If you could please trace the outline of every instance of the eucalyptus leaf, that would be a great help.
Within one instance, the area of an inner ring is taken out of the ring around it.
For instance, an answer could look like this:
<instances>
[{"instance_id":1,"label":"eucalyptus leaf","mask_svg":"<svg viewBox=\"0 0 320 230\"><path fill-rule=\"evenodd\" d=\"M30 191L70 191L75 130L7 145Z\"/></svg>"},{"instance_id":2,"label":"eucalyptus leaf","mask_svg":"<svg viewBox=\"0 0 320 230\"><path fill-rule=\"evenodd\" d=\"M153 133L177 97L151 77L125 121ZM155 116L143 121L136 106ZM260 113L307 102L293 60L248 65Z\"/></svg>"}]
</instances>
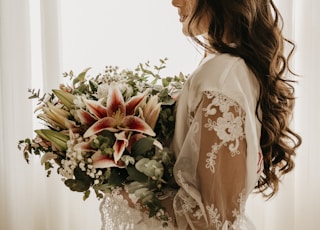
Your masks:
<instances>
[{"instance_id":1,"label":"eucalyptus leaf","mask_svg":"<svg viewBox=\"0 0 320 230\"><path fill-rule=\"evenodd\" d=\"M139 140L132 145L132 147L131 151L133 156L143 156L147 154L147 152L148 152L153 148L154 138L148 137L147 137Z\"/></svg>"},{"instance_id":2,"label":"eucalyptus leaf","mask_svg":"<svg viewBox=\"0 0 320 230\"><path fill-rule=\"evenodd\" d=\"M89 85L92 92L96 92L98 88L98 87L97 83L93 82L95 81L89 80Z\"/></svg>"},{"instance_id":3,"label":"eucalyptus leaf","mask_svg":"<svg viewBox=\"0 0 320 230\"><path fill-rule=\"evenodd\" d=\"M121 186L124 181L125 181L128 176L128 174L126 170L117 168L112 168L109 179L108 178L108 183L115 186Z\"/></svg>"},{"instance_id":4,"label":"eucalyptus leaf","mask_svg":"<svg viewBox=\"0 0 320 230\"><path fill-rule=\"evenodd\" d=\"M142 182L142 183L147 182L148 178L144 173L140 172L133 166L128 166L127 169L127 171L129 175L128 179L131 180L135 181Z\"/></svg>"},{"instance_id":5,"label":"eucalyptus leaf","mask_svg":"<svg viewBox=\"0 0 320 230\"><path fill-rule=\"evenodd\" d=\"M83 182L86 183L90 185L92 181L92 178L88 175L87 174L84 170L83 172L79 167L76 167L74 170L74 175L77 180L85 181Z\"/></svg>"},{"instance_id":6,"label":"eucalyptus leaf","mask_svg":"<svg viewBox=\"0 0 320 230\"><path fill-rule=\"evenodd\" d=\"M73 79L73 85L78 84L76 83L81 82L85 80L85 77L87 73L91 68L89 68L91 67L87 68L80 73L77 77Z\"/></svg>"},{"instance_id":7,"label":"eucalyptus leaf","mask_svg":"<svg viewBox=\"0 0 320 230\"><path fill-rule=\"evenodd\" d=\"M87 182L76 179L66 179L68 180L64 180L66 181L64 182L67 187L69 187L71 191L82 192L84 192L90 188L90 183L85 183Z\"/></svg>"}]
</instances>

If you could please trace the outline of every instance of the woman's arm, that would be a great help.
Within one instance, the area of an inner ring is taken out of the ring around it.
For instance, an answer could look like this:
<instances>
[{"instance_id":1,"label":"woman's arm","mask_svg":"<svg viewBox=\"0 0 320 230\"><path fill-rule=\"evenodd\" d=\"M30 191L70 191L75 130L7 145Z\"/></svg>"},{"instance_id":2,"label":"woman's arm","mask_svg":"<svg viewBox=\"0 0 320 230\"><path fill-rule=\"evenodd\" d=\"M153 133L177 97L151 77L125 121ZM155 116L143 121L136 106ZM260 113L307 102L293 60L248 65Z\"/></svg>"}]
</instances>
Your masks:
<instances>
[{"instance_id":1,"label":"woman's arm","mask_svg":"<svg viewBox=\"0 0 320 230\"><path fill-rule=\"evenodd\" d=\"M236 224L243 211L243 202L246 194L245 190L246 180L246 140L244 132L244 125L245 113L241 107L233 100L217 92L204 92L202 100L195 113L195 119L191 122L198 122L200 139L197 168L196 175L197 189L200 195L200 201L194 200L194 192L191 191L192 184L188 184L188 178L183 178L183 173L177 175L178 181L182 187L175 200L175 205L180 207L183 213L185 221L188 223L190 229L227 229ZM184 140L188 142L193 140ZM190 151L189 154L194 154Z\"/></svg>"}]
</instances>

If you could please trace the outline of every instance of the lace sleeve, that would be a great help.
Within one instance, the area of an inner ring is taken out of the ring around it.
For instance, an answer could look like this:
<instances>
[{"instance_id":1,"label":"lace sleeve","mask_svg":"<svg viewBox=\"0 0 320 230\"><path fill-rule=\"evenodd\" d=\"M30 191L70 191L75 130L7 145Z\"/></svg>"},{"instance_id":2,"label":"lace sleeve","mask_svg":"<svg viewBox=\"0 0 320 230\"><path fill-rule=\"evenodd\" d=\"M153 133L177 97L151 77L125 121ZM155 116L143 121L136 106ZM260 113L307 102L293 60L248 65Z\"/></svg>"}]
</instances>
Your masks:
<instances>
[{"instance_id":1,"label":"lace sleeve","mask_svg":"<svg viewBox=\"0 0 320 230\"><path fill-rule=\"evenodd\" d=\"M176 207L181 207L182 212L177 212L178 215L183 215L188 225L187 229L237 229L243 210L243 205L245 193L246 173L246 141L244 131L244 125L245 113L241 107L233 100L220 93L214 92L204 92L202 100L195 113L194 119L190 121L191 125L197 123L198 143L197 153L187 153L190 154L198 154L198 161L196 167L196 184L188 184L188 178L179 170L176 176L181 188L176 197Z\"/></svg>"}]
</instances>

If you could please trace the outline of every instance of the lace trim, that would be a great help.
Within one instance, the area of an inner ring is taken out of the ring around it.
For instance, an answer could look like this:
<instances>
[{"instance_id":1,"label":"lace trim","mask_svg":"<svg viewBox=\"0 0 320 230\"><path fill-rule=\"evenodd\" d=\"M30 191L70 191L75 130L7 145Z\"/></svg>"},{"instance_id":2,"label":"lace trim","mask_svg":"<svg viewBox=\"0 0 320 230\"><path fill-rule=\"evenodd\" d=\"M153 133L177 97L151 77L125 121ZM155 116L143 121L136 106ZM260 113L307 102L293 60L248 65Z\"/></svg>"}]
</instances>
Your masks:
<instances>
[{"instance_id":1,"label":"lace trim","mask_svg":"<svg viewBox=\"0 0 320 230\"><path fill-rule=\"evenodd\" d=\"M204 123L204 127L209 131L215 131L217 136L222 141L219 143L214 143L211 147L211 151L207 153L206 166L214 175L215 172L215 161L217 157L218 152L222 146L228 146L231 156L234 157L240 153L238 149L240 140L242 140L245 136L243 126L245 119L245 112L241 108L235 101L228 97L218 92L210 91L205 91L204 94L207 99L212 100L204 109L203 107L204 117L207 117L207 121ZM213 120L209 117L217 114L218 110L223 115ZM235 111L236 113L231 112L230 110L231 106Z\"/></svg>"},{"instance_id":2,"label":"lace trim","mask_svg":"<svg viewBox=\"0 0 320 230\"><path fill-rule=\"evenodd\" d=\"M128 202L121 194L122 188L118 187L109 192L105 194L104 198L100 206L100 210L102 221L102 226L101 230L147 230L151 229L156 230L171 230L175 229L173 226L173 221L171 220L168 221L168 226L163 228L163 223L155 218L149 218L149 213L145 211L144 213L141 206L137 201L135 204L135 208L131 208ZM130 195L130 200L131 198L133 202L137 200ZM172 193L163 196L172 196Z\"/></svg>"},{"instance_id":3,"label":"lace trim","mask_svg":"<svg viewBox=\"0 0 320 230\"><path fill-rule=\"evenodd\" d=\"M221 230L227 229L225 230L231 229L235 229L233 230L239 229L244 219L245 205L245 198L244 191L242 191L239 195L239 199L238 197L237 201L239 204L239 210L235 209L232 212L233 216L235 220L232 224L232 222L228 220L223 223L222 223L221 219L221 215L217 207L215 207L213 203L211 205L207 205L206 208L207 209L210 221L210 224L216 226L214 227L218 230L223 229Z\"/></svg>"},{"instance_id":4,"label":"lace trim","mask_svg":"<svg viewBox=\"0 0 320 230\"><path fill-rule=\"evenodd\" d=\"M232 216L233 216L235 220L233 223L229 220L223 222L221 219L221 214L219 211L218 207L216 207L214 203L205 206L209 219L208 219L210 226L214 226L218 230L227 230L232 229L236 230L241 226L244 220L245 206L246 197L245 194L245 188L238 196L237 202L239 203L239 209L234 208L232 212ZM198 220L202 218L206 218L205 211L201 210L198 203L189 194L189 186L186 182L182 175L181 169L177 174L177 180L181 185L184 189L180 189L177 195L181 202L181 208L175 212L180 216L184 216L191 215Z\"/></svg>"}]
</instances>

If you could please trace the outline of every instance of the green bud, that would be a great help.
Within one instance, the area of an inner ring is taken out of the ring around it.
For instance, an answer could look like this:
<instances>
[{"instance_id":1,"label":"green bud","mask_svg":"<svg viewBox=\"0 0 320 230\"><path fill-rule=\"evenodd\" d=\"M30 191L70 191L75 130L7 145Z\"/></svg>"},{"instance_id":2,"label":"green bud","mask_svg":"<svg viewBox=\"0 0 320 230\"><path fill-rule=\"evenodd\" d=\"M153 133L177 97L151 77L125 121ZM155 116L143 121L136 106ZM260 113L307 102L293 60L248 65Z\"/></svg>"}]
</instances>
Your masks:
<instances>
[{"instance_id":1,"label":"green bud","mask_svg":"<svg viewBox=\"0 0 320 230\"><path fill-rule=\"evenodd\" d=\"M100 145L100 144L99 140L95 138L96 139L93 139L90 143L91 147L94 149L99 149Z\"/></svg>"}]
</instances>

